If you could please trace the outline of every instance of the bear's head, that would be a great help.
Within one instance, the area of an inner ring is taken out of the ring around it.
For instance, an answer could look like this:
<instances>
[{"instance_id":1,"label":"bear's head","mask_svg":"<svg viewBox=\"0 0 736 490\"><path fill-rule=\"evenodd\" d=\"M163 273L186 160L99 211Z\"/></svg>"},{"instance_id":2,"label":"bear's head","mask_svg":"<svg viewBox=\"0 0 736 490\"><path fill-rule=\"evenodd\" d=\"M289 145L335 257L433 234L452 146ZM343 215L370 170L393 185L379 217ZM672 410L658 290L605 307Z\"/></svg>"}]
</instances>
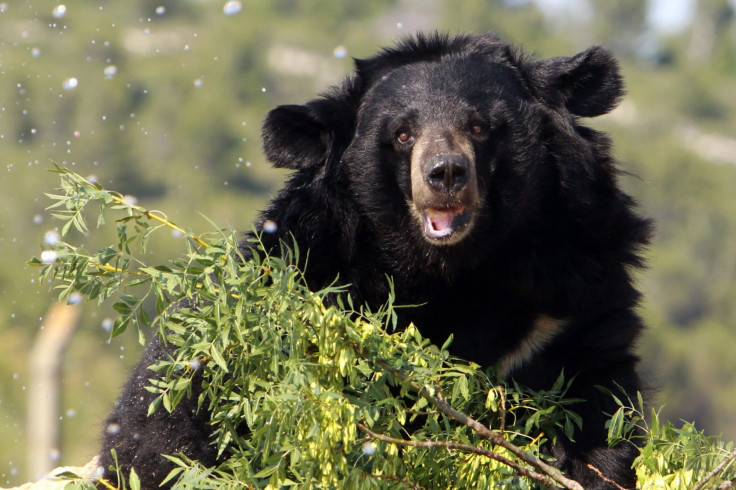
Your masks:
<instances>
[{"instance_id":1,"label":"bear's head","mask_svg":"<svg viewBox=\"0 0 736 490\"><path fill-rule=\"evenodd\" d=\"M444 37L418 35L365 60L356 60L356 73L340 87L304 105L281 106L268 113L263 132L265 153L274 165L327 176L338 183L376 234L385 248L408 247L428 260L463 260L467 266L478 260L473 251L523 242L524 237L551 239L555 230L572 226L584 227L614 211L622 197L615 183L615 166L609 154L609 140L603 135L578 124L579 117L594 117L613 110L624 92L616 58L604 48L592 47L574 56L540 60L522 55L493 35ZM600 206L608 206L612 209L601 215Z\"/></svg>"}]
</instances>

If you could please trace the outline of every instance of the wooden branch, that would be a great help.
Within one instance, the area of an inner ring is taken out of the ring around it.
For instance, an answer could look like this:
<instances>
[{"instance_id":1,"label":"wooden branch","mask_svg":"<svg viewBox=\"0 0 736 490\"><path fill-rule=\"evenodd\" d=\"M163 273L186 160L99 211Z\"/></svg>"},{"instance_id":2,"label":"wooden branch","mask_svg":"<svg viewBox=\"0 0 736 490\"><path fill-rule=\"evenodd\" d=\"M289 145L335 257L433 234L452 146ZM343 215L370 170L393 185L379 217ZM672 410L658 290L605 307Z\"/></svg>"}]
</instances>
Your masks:
<instances>
[{"instance_id":1,"label":"wooden branch","mask_svg":"<svg viewBox=\"0 0 736 490\"><path fill-rule=\"evenodd\" d=\"M707 483L721 472L730 464L736 460L736 450L731 455L710 472L698 485L693 488L693 490L700 490L704 488ZM727 486L726 488L732 488Z\"/></svg>"},{"instance_id":2,"label":"wooden branch","mask_svg":"<svg viewBox=\"0 0 736 490\"><path fill-rule=\"evenodd\" d=\"M558 470L506 440L502 434L491 430L483 424L461 412L457 411L443 398L432 395L425 386L421 386L406 375L379 360L375 362L382 368L403 381L407 382L423 397L440 411L454 420L469 427L481 437L493 443L506 449L524 462L546 475L556 483L568 489L577 490L584 490L580 484L566 477Z\"/></svg>"},{"instance_id":3,"label":"wooden branch","mask_svg":"<svg viewBox=\"0 0 736 490\"><path fill-rule=\"evenodd\" d=\"M493 452L475 446L458 443L450 441L424 441L399 439L373 432L361 423L357 423L358 428L370 437L382 441L404 446L424 448L442 448L450 450L457 450L487 457L510 467L522 476L527 477L542 484L551 489L555 488L554 482L544 475L528 469L507 458Z\"/></svg>"},{"instance_id":4,"label":"wooden branch","mask_svg":"<svg viewBox=\"0 0 736 490\"><path fill-rule=\"evenodd\" d=\"M389 480L393 481L412 489L413 490L425 490L424 487L414 484L413 483L394 476L388 475L371 474L367 476L369 476L372 478L380 479Z\"/></svg>"},{"instance_id":5,"label":"wooden branch","mask_svg":"<svg viewBox=\"0 0 736 490\"><path fill-rule=\"evenodd\" d=\"M608 478L597 468L591 464L587 464L587 467L596 473L600 479L609 484L613 486L618 490L630 490L620 485L614 481Z\"/></svg>"}]
</instances>

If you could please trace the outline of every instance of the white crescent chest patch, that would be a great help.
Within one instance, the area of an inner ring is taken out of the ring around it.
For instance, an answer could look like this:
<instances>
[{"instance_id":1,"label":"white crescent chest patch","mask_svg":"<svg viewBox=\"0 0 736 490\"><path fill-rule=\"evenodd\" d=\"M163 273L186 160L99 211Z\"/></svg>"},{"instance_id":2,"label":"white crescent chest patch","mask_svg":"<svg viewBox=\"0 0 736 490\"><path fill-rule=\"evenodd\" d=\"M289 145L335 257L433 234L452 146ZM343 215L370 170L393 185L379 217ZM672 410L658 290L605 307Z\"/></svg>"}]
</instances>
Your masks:
<instances>
[{"instance_id":1,"label":"white crescent chest patch","mask_svg":"<svg viewBox=\"0 0 736 490\"><path fill-rule=\"evenodd\" d=\"M547 345L563 330L567 322L567 319L559 319L544 315L540 315L535 321L534 324L530 330L514 349L502 356L498 365L499 367L498 374L505 378L516 369L522 366Z\"/></svg>"}]
</instances>

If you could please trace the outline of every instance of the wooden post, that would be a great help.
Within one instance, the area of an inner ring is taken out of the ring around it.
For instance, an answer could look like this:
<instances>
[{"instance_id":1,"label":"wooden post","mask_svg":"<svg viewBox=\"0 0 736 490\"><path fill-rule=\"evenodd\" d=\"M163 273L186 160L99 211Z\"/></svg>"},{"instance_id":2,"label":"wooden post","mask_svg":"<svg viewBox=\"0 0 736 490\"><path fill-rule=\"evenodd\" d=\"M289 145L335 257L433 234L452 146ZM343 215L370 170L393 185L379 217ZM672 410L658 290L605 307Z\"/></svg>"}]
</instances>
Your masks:
<instances>
[{"instance_id":1,"label":"wooden post","mask_svg":"<svg viewBox=\"0 0 736 490\"><path fill-rule=\"evenodd\" d=\"M50 308L45 317L30 355L27 412L27 473L31 480L40 479L57 465L59 446L60 388L60 370L63 353L78 323L81 311L81 307L62 303L55 303Z\"/></svg>"}]
</instances>

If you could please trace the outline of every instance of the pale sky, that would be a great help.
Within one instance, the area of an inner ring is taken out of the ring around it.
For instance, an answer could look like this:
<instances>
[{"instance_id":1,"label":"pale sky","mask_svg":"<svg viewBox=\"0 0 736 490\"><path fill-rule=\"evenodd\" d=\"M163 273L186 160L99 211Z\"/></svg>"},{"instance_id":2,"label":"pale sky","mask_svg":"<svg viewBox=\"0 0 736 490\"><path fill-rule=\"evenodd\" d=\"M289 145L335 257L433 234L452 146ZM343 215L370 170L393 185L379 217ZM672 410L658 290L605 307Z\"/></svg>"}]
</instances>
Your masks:
<instances>
[{"instance_id":1,"label":"pale sky","mask_svg":"<svg viewBox=\"0 0 736 490\"><path fill-rule=\"evenodd\" d=\"M685 28L692 16L696 2L696 0L649 0L649 22L655 29L665 32L672 32ZM564 11L575 14L578 18L590 15L590 9L586 0L532 0L544 11L553 14L557 12ZM736 4L736 0L732 0L732 3Z\"/></svg>"},{"instance_id":2,"label":"pale sky","mask_svg":"<svg viewBox=\"0 0 736 490\"><path fill-rule=\"evenodd\" d=\"M650 5L649 10L649 22L655 29L666 32L676 31L684 28L692 17L694 11L696 0L649 0Z\"/></svg>"}]
</instances>

